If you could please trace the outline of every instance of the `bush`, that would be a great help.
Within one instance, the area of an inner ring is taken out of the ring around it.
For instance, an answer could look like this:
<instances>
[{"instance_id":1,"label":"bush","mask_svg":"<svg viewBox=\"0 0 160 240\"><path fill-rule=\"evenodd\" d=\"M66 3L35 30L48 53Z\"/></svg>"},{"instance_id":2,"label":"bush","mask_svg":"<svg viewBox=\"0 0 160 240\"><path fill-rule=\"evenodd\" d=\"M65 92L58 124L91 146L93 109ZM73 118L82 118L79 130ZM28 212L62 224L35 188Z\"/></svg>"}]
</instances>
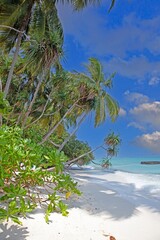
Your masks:
<instances>
[{"instance_id":1,"label":"bush","mask_svg":"<svg viewBox=\"0 0 160 240\"><path fill-rule=\"evenodd\" d=\"M62 173L63 169L63 163L67 160L65 155L53 149L40 146L31 139L23 137L23 131L17 127L1 126L0 131L0 201L1 205L0 210L0 220L3 221L10 219L19 224L21 224L18 216L26 216L27 213L32 211L40 205L45 207L45 219L48 223L50 213L54 211L59 211L64 215L68 214L66 205L63 203L63 199L72 193L81 194L76 187L77 183L73 182L69 175ZM48 171L48 166L54 166L54 171Z\"/></svg>"},{"instance_id":2,"label":"bush","mask_svg":"<svg viewBox=\"0 0 160 240\"><path fill-rule=\"evenodd\" d=\"M84 155L83 157L79 159L76 163L77 164L81 166L82 165L88 164L90 161L94 159L94 156L92 152L91 153L91 148L88 144L87 142L81 141L76 138L76 136L72 136L65 146L64 146L63 150L65 154L70 160L78 157L82 155ZM89 153L85 155L84 156L85 153Z\"/></svg>"}]
</instances>

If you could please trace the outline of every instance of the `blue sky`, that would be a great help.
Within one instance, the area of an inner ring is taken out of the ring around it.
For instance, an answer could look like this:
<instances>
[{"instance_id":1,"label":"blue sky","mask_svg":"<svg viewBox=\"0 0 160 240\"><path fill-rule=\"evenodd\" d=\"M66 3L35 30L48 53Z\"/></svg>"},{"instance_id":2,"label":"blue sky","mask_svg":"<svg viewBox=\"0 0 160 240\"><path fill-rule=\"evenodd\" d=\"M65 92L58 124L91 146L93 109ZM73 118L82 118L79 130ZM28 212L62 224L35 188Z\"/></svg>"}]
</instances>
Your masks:
<instances>
[{"instance_id":1,"label":"blue sky","mask_svg":"<svg viewBox=\"0 0 160 240\"><path fill-rule=\"evenodd\" d=\"M160 14L160 4L159 0L117 0L115 6L112 11L108 14L108 9L110 0L105 0L98 6L90 6L80 12L74 12L71 6L67 5L62 5L58 6L60 18L64 29L65 39L64 49L66 58L64 65L67 70L72 70L83 71L83 63L87 62L89 57L95 57L99 59L103 65L105 73L109 75L110 73L117 72L113 82L113 89L109 92L119 103L121 109L119 119L113 124L107 119L106 123L95 129L91 115L87 120L80 128L78 134L78 138L86 141L93 147L95 147L103 142L104 137L112 130L121 137L122 143L120 147L119 156L124 157L137 157L160 156ZM106 156L104 151L98 151L95 155L99 158Z\"/></svg>"}]
</instances>

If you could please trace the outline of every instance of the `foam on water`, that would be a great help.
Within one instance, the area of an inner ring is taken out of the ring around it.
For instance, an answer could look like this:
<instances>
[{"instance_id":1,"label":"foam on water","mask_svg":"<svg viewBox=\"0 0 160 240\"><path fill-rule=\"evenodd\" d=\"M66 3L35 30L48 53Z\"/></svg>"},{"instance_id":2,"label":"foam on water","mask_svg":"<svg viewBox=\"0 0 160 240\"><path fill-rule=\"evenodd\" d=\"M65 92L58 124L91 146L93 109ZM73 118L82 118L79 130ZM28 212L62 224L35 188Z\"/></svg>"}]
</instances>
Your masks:
<instances>
[{"instance_id":1,"label":"foam on water","mask_svg":"<svg viewBox=\"0 0 160 240\"><path fill-rule=\"evenodd\" d=\"M120 179L124 179L124 183L127 182L129 187L134 190L132 191L137 191L137 194L141 194L145 196L146 198L156 202L156 204L160 205L160 165L145 165L141 164L141 161L160 161L160 158L144 158L116 158L111 161L113 166L108 169L110 170L104 170L96 165L91 165L95 167L95 170L93 170L93 174L96 175L100 174L100 172L103 172L103 176L105 179L105 171L107 175L109 172L114 172L113 180L114 179L116 178L116 176L122 178ZM128 188L123 186L121 188L115 186L114 181L110 183L112 189L117 188L115 190L119 191L119 194L124 194L126 198L128 194L132 194L128 192ZM103 181L101 181L100 184L107 184ZM99 162L98 159L97 162Z\"/></svg>"}]
</instances>

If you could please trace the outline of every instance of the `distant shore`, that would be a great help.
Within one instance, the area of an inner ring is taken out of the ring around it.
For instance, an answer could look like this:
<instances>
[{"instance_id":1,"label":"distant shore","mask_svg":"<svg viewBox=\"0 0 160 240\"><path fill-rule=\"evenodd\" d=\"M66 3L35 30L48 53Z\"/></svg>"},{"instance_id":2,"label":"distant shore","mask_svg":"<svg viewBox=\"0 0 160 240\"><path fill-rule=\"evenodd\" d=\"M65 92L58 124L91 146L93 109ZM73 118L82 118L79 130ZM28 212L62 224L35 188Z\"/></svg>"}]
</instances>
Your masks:
<instances>
[{"instance_id":1,"label":"distant shore","mask_svg":"<svg viewBox=\"0 0 160 240\"><path fill-rule=\"evenodd\" d=\"M150 165L160 164L160 161L141 161L141 164L145 164Z\"/></svg>"},{"instance_id":2,"label":"distant shore","mask_svg":"<svg viewBox=\"0 0 160 240\"><path fill-rule=\"evenodd\" d=\"M110 240L109 236L114 236L116 240L133 240L137 239L148 240L160 240L160 234L159 226L160 218L160 201L159 194L154 188L154 182L149 183L138 178L138 176L130 173L98 171L97 172L90 170L73 170L68 171L78 184L79 189L83 192L82 196L71 196L69 203L69 217L64 217L57 213L51 214L51 222L47 225L44 220L44 216L41 209L35 213L29 215L29 218L23 220L23 227L18 227L10 222L6 226L5 224L1 225L1 229L4 229L3 233L0 233L0 239L6 239L7 233L12 240L49 240L53 239L60 240Z\"/></svg>"}]
</instances>

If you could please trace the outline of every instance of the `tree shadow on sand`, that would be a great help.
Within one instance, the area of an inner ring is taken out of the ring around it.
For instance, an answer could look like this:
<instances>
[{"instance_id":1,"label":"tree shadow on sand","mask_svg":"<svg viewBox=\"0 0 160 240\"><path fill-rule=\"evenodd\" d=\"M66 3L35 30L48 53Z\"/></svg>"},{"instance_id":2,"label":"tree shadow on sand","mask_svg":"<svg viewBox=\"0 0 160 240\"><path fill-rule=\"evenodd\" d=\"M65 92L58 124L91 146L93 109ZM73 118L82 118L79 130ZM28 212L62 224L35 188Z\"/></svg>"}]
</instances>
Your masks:
<instances>
[{"instance_id":1,"label":"tree shadow on sand","mask_svg":"<svg viewBox=\"0 0 160 240\"><path fill-rule=\"evenodd\" d=\"M22 227L18 225L13 225L9 226L8 223L4 223L6 224L0 224L0 239L3 240L26 240L27 237L29 232L28 232L26 227Z\"/></svg>"},{"instance_id":2,"label":"tree shadow on sand","mask_svg":"<svg viewBox=\"0 0 160 240\"><path fill-rule=\"evenodd\" d=\"M126 219L134 215L139 215L140 213L138 208L142 206L147 208L154 212L160 212L159 199L156 199L152 191L154 185L145 186L141 188L137 188L134 183L123 183L116 181L108 181L101 178L101 175L93 176L92 175L82 176L76 173L72 173L73 178L78 180L80 190L85 193L77 199L74 196L69 205L69 208L77 207L87 211L90 214L96 215L105 214L109 218L116 219L114 220ZM83 184L80 182L83 181ZM113 177L114 180L114 174Z\"/></svg>"}]
</instances>

